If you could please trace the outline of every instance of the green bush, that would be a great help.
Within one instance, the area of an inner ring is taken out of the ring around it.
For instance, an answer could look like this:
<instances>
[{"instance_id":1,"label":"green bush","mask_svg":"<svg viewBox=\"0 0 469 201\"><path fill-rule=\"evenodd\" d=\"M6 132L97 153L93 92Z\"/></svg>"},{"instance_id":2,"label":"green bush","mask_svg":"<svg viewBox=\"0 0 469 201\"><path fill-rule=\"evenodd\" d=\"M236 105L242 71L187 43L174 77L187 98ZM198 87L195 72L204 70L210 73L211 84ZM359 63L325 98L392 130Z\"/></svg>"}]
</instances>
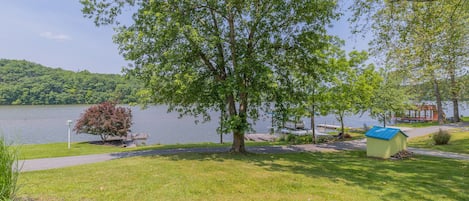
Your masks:
<instances>
[{"instance_id":1,"label":"green bush","mask_svg":"<svg viewBox=\"0 0 469 201\"><path fill-rule=\"evenodd\" d=\"M330 137L324 136L318 136L317 139L317 143L326 143L331 141L332 139Z\"/></svg>"},{"instance_id":2,"label":"green bush","mask_svg":"<svg viewBox=\"0 0 469 201\"><path fill-rule=\"evenodd\" d=\"M4 137L0 137L0 176L1 174L0 181L0 200L13 200L17 191L17 185L16 185L19 173L18 162L17 157L18 155L17 150L10 145L6 143Z\"/></svg>"},{"instance_id":3,"label":"green bush","mask_svg":"<svg viewBox=\"0 0 469 201\"><path fill-rule=\"evenodd\" d=\"M433 134L433 139L436 145L441 145L448 144L449 140L450 140L451 136L447 131L440 129L438 133Z\"/></svg>"},{"instance_id":4,"label":"green bush","mask_svg":"<svg viewBox=\"0 0 469 201\"><path fill-rule=\"evenodd\" d=\"M287 134L285 137L285 141L287 142L291 142L295 141L296 137L295 135L291 134Z\"/></svg>"},{"instance_id":5,"label":"green bush","mask_svg":"<svg viewBox=\"0 0 469 201\"><path fill-rule=\"evenodd\" d=\"M286 142L292 144L307 144L312 143L312 136L310 135L301 135L287 134L283 134L282 136L277 139L277 141L282 142Z\"/></svg>"}]
</instances>

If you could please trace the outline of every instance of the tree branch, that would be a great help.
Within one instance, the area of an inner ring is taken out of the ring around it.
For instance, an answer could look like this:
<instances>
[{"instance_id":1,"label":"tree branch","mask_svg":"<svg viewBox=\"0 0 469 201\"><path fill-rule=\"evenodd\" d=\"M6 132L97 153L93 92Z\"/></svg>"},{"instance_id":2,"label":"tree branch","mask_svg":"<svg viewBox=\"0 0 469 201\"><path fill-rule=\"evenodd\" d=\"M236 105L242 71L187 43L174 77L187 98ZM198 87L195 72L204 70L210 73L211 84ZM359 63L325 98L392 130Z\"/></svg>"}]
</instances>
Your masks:
<instances>
[{"instance_id":1,"label":"tree branch","mask_svg":"<svg viewBox=\"0 0 469 201\"><path fill-rule=\"evenodd\" d=\"M225 61L224 51L222 43L220 40L221 38L220 32L217 19L216 18L215 12L212 10L210 10L210 11L214 25L215 33L218 37L219 40L218 40L216 45L218 53L218 60L217 65L222 74L222 78L224 79L226 78Z\"/></svg>"}]
</instances>

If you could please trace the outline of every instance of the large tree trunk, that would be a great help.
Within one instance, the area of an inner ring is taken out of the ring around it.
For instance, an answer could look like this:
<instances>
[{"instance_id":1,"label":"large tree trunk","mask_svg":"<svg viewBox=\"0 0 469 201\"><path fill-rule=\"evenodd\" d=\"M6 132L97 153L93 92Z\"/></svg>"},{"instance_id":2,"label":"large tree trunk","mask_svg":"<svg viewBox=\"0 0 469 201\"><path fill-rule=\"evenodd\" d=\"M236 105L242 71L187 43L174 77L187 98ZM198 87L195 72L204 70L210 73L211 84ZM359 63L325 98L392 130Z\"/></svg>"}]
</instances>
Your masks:
<instances>
[{"instance_id":1,"label":"large tree trunk","mask_svg":"<svg viewBox=\"0 0 469 201\"><path fill-rule=\"evenodd\" d=\"M448 72L450 76L451 90L451 97L453 104L453 122L459 122L461 121L459 113L459 100L460 90L458 81L456 76L456 72L458 67L456 63L458 57L458 53L460 53L460 49L457 47L462 47L457 43L460 43L460 39L462 39L458 33L456 24L454 18L453 20L454 15L451 15L449 22L450 24L450 29L448 30L450 38L446 39L450 41L449 44L448 60L447 62Z\"/></svg>"},{"instance_id":2,"label":"large tree trunk","mask_svg":"<svg viewBox=\"0 0 469 201\"><path fill-rule=\"evenodd\" d=\"M339 116L339 118L341 125L341 132L342 134L340 138L341 139L344 137L345 133L344 120L343 122L344 116L345 115L341 112Z\"/></svg>"},{"instance_id":3,"label":"large tree trunk","mask_svg":"<svg viewBox=\"0 0 469 201\"><path fill-rule=\"evenodd\" d=\"M451 97L453 104L453 121L456 122L460 122L459 113L459 100L458 102L459 96L459 92L455 75L455 73L452 67L449 68L451 68L450 72L451 86L451 93L452 97Z\"/></svg>"},{"instance_id":4,"label":"large tree trunk","mask_svg":"<svg viewBox=\"0 0 469 201\"><path fill-rule=\"evenodd\" d=\"M240 97L239 109L236 113L236 107L234 95L230 95L229 100L229 108L230 116L232 117L236 116L240 118L240 120L233 130L233 143L230 152L241 153L246 152L244 143L244 139L245 125L247 121L247 115L246 115L248 104L246 89L246 78L243 76L238 78L242 79L240 86L239 99ZM241 71L240 66L238 66L237 46L236 33L235 26L235 14L231 12L232 8L228 8L229 14L228 12L227 17L229 32L229 46L231 50L231 55L233 70L236 71L238 70Z\"/></svg>"},{"instance_id":5,"label":"large tree trunk","mask_svg":"<svg viewBox=\"0 0 469 201\"><path fill-rule=\"evenodd\" d=\"M233 133L233 142L232 147L230 151L230 152L239 153L244 153L246 152L245 148L244 137L244 133L242 132L236 131L234 132Z\"/></svg>"},{"instance_id":6,"label":"large tree trunk","mask_svg":"<svg viewBox=\"0 0 469 201\"><path fill-rule=\"evenodd\" d=\"M225 107L223 106L222 108L221 106L220 122L220 144L223 144L223 139L224 129L225 113Z\"/></svg>"},{"instance_id":7,"label":"large tree trunk","mask_svg":"<svg viewBox=\"0 0 469 201\"><path fill-rule=\"evenodd\" d=\"M459 102L457 98L456 98L454 99L453 100L453 121L455 122L459 122L461 121L459 115Z\"/></svg>"},{"instance_id":8,"label":"large tree trunk","mask_svg":"<svg viewBox=\"0 0 469 201\"><path fill-rule=\"evenodd\" d=\"M441 124L439 125L444 124L444 120L445 120L443 115L442 102L441 94L439 90L439 85L438 81L435 76L433 76L434 94L436 99L438 115L438 123Z\"/></svg>"},{"instance_id":9,"label":"large tree trunk","mask_svg":"<svg viewBox=\"0 0 469 201\"><path fill-rule=\"evenodd\" d=\"M244 140L244 132L245 132L244 128L247 121L247 117L246 113L247 109L247 94L245 93L241 93L240 98L241 96L241 101L239 107L239 113L236 112L236 105L234 100L234 96L230 96L229 99L229 112L231 117L236 117L241 119L238 126L237 124L233 130L233 143L230 152L239 153L244 153L246 152Z\"/></svg>"}]
</instances>

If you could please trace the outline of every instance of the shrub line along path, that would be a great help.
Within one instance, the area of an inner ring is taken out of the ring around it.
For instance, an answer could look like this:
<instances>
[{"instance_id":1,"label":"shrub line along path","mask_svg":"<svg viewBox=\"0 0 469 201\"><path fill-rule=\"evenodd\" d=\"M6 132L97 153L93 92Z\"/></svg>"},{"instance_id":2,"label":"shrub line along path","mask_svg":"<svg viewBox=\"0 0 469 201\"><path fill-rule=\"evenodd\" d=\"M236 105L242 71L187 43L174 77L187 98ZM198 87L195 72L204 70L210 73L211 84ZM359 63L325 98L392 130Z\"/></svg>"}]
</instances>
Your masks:
<instances>
[{"instance_id":1,"label":"shrub line along path","mask_svg":"<svg viewBox=\"0 0 469 201\"><path fill-rule=\"evenodd\" d=\"M226 147L220 147L216 148L189 148L167 149L139 151L104 154L98 154L77 156L50 158L23 160L19 161L22 172L52 169L99 162L116 159L140 156L165 155L183 153L221 153L229 151ZM302 152L332 152L342 150L362 150L366 149L366 139L358 139L360 140L344 141L325 144L311 144L301 145L279 146L251 147L247 148L249 152L265 154L268 153L279 153ZM438 151L409 147L408 150L416 154L450 158L462 160L469 160L469 154L462 154ZM437 132L440 128L446 130L452 128L448 126L431 126L433 127L419 128L414 128L412 129L406 128L401 129L411 138Z\"/></svg>"}]
</instances>

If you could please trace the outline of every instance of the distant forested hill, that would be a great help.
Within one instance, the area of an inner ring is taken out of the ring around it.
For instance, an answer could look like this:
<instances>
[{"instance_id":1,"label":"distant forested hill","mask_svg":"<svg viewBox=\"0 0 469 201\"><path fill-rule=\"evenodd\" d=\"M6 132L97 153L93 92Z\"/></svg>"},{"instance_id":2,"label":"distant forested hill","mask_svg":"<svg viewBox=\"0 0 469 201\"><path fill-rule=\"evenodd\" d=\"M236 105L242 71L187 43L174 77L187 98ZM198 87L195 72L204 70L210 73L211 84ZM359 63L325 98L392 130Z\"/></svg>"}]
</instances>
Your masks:
<instances>
[{"instance_id":1,"label":"distant forested hill","mask_svg":"<svg viewBox=\"0 0 469 201\"><path fill-rule=\"evenodd\" d=\"M60 69L49 68L35 63L19 60L12 60L0 59L0 105L29 105L52 104L94 104L109 100L116 101L123 104L136 102L136 93L142 86L135 80L129 80L120 75L106 74L96 74L85 71L76 72Z\"/></svg>"}]
</instances>

